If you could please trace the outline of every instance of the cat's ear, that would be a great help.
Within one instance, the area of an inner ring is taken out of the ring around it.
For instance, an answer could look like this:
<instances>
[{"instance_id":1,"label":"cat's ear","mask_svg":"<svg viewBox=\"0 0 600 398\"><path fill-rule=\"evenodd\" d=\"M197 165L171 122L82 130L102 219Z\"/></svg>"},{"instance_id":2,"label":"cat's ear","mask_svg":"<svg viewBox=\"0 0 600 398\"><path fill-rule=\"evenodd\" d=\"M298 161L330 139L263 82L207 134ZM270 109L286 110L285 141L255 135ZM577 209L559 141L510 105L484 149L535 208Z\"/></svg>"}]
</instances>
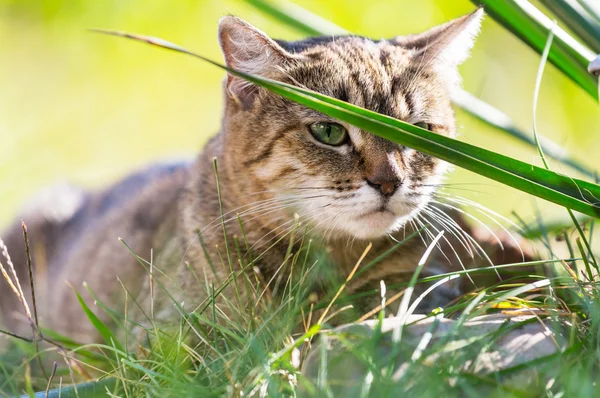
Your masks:
<instances>
[{"instance_id":1,"label":"cat's ear","mask_svg":"<svg viewBox=\"0 0 600 398\"><path fill-rule=\"evenodd\" d=\"M455 67L467 59L476 37L479 31L484 14L483 9L479 8L474 12L419 34L394 38L393 42L405 48L413 49L417 51L416 56L420 64L437 64L445 66Z\"/></svg>"},{"instance_id":2,"label":"cat's ear","mask_svg":"<svg viewBox=\"0 0 600 398\"><path fill-rule=\"evenodd\" d=\"M292 56L263 32L239 18L232 16L224 16L219 22L218 35L219 41L227 66L242 72L264 76L268 76L277 67L285 63ZM228 73L227 82L228 94L247 108L251 105L259 89L245 80Z\"/></svg>"}]
</instances>

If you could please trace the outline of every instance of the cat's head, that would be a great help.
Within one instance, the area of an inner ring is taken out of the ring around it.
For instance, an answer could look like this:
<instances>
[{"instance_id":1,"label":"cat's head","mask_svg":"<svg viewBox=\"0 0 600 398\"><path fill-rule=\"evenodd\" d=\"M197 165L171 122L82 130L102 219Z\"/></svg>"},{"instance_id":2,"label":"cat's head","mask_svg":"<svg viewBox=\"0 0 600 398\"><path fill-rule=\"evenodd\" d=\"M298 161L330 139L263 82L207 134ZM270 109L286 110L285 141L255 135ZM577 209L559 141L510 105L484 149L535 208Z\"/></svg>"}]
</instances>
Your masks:
<instances>
[{"instance_id":1,"label":"cat's head","mask_svg":"<svg viewBox=\"0 0 600 398\"><path fill-rule=\"evenodd\" d=\"M238 182L247 186L246 191L270 191L279 204L313 224L316 231L366 239L380 237L400 227L426 205L447 167L442 161L386 140L280 97L229 74L226 81L227 106L224 121L225 145L235 159ZM478 11L420 34L378 41L356 36L317 37L294 42L275 40L237 17L226 16L219 23L219 39L227 65L235 69L307 88L448 136L455 135L455 122L449 94L459 81L457 66L467 58L481 23L483 10Z\"/></svg>"}]
</instances>

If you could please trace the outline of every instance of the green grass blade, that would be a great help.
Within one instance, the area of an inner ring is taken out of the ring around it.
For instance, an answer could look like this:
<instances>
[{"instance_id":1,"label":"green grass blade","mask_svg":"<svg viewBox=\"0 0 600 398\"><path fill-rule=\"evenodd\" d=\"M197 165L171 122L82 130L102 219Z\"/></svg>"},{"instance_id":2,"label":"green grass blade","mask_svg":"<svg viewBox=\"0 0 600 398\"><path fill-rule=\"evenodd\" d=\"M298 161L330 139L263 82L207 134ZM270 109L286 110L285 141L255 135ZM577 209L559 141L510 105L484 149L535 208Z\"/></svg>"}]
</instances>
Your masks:
<instances>
[{"instance_id":1,"label":"green grass blade","mask_svg":"<svg viewBox=\"0 0 600 398\"><path fill-rule=\"evenodd\" d=\"M123 348L118 341L109 328L105 325L103 321L98 318L94 313L87 305L79 293L73 288L73 290L80 304L86 315L92 324L100 334L109 346L114 346L119 352L124 352Z\"/></svg>"},{"instance_id":2,"label":"green grass blade","mask_svg":"<svg viewBox=\"0 0 600 398\"><path fill-rule=\"evenodd\" d=\"M600 185L568 177L482 148L431 132L391 117L377 113L313 91L307 90L288 84L244 73L234 70L184 48L161 39L121 32L96 30L98 32L128 38L192 56L226 70L231 74L235 75L295 102L399 144L404 145L520 190L546 200L596 218L600 218Z\"/></svg>"},{"instance_id":3,"label":"green grass blade","mask_svg":"<svg viewBox=\"0 0 600 398\"><path fill-rule=\"evenodd\" d=\"M541 159L546 169L550 169L549 165L545 157L543 149L538 138L537 129L537 105L543 74L549 53L554 37L554 31L555 25L551 30L542 55L539 68L534 91L533 114L533 129L535 141ZM571 209L566 208L570 217L581 238L584 242L590 255L591 262L597 267L596 261L586 236L577 221L576 218Z\"/></svg>"},{"instance_id":4,"label":"green grass blade","mask_svg":"<svg viewBox=\"0 0 600 398\"><path fill-rule=\"evenodd\" d=\"M452 98L453 102L470 115L482 121L535 148L536 145L535 140L531 135L519 129L509 116L464 90L461 90L454 94ZM596 172L572 157L568 153L562 146L545 137L539 137L539 142L542 149L547 155L553 159L558 161L591 178L595 178Z\"/></svg>"},{"instance_id":5,"label":"green grass blade","mask_svg":"<svg viewBox=\"0 0 600 398\"><path fill-rule=\"evenodd\" d=\"M484 6L486 12L502 25L540 54L543 52L544 46L553 22L533 5L525 0L471 0L474 4ZM587 72L587 67L595 57L594 53L577 41L561 28L555 28L555 41L548 58L555 66L587 92L598 101L598 78Z\"/></svg>"},{"instance_id":6,"label":"green grass blade","mask_svg":"<svg viewBox=\"0 0 600 398\"><path fill-rule=\"evenodd\" d=\"M291 2L279 2L276 4L272 2L263 0L248 0L246 1L258 9L270 15L292 27L308 35L314 36L327 35L338 35L349 34L344 29L322 18L316 16L309 11Z\"/></svg>"},{"instance_id":7,"label":"green grass blade","mask_svg":"<svg viewBox=\"0 0 600 398\"><path fill-rule=\"evenodd\" d=\"M600 23L600 3L596 0L578 0L578 2L596 21Z\"/></svg>"},{"instance_id":8,"label":"green grass blade","mask_svg":"<svg viewBox=\"0 0 600 398\"><path fill-rule=\"evenodd\" d=\"M538 226L530 225L532 226L526 225L523 228L524 230L521 234L524 238L529 239L538 239L542 237L544 233L555 235L560 234L566 230L573 227L573 223L570 218L567 220L561 220L545 222L543 225L544 231ZM589 217L584 216L582 217L577 217L577 221L580 225L584 225L588 223L593 219Z\"/></svg>"},{"instance_id":9,"label":"green grass blade","mask_svg":"<svg viewBox=\"0 0 600 398\"><path fill-rule=\"evenodd\" d=\"M285 23L291 27L306 35L321 36L338 36L352 34L349 31L305 9L298 6L290 1L284 0L245 0L249 3L265 14L270 15L281 22ZM293 8L302 10L301 14L293 14L289 12Z\"/></svg>"},{"instance_id":10,"label":"green grass blade","mask_svg":"<svg viewBox=\"0 0 600 398\"><path fill-rule=\"evenodd\" d=\"M351 33L344 29L311 12L285 0L274 1L264 0L248 0L246 1L261 11L267 14L307 35L346 35ZM483 122L535 148L535 142L532 136L517 128L516 124L504 113L464 90L460 89L453 95L452 101L466 112ZM543 149L550 157L563 163L591 178L595 178L595 172L571 157L560 145L544 137L540 143Z\"/></svg>"},{"instance_id":11,"label":"green grass blade","mask_svg":"<svg viewBox=\"0 0 600 398\"><path fill-rule=\"evenodd\" d=\"M587 45L597 53L600 53L600 23L591 16L587 10L574 0L540 0L543 5L557 17Z\"/></svg>"}]
</instances>

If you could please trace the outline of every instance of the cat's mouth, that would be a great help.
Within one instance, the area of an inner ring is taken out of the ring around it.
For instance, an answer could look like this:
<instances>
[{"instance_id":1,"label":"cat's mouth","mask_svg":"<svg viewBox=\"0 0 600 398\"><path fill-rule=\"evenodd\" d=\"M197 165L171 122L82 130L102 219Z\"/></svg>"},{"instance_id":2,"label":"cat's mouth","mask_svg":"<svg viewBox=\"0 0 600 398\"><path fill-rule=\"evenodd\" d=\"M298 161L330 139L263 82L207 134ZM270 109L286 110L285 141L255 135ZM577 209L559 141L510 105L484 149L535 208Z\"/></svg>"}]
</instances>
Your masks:
<instances>
[{"instance_id":1,"label":"cat's mouth","mask_svg":"<svg viewBox=\"0 0 600 398\"><path fill-rule=\"evenodd\" d=\"M409 217L409 212L404 212L405 208L396 204L380 201L373 201L366 206L360 206L360 212L356 211L359 206L352 206L355 211L348 211L336 212L334 221L327 223L327 220L322 217L316 217L313 221L320 232L329 233L334 230L343 236L367 240L380 238L399 228L401 223ZM318 228L324 225L324 229Z\"/></svg>"},{"instance_id":2,"label":"cat's mouth","mask_svg":"<svg viewBox=\"0 0 600 398\"><path fill-rule=\"evenodd\" d=\"M390 208L388 200L384 200L376 207L368 210L358 215L358 219L380 215L384 215L388 217L392 216L395 217L397 216L395 212Z\"/></svg>"},{"instance_id":3,"label":"cat's mouth","mask_svg":"<svg viewBox=\"0 0 600 398\"><path fill-rule=\"evenodd\" d=\"M359 216L359 218L362 218L376 216L378 215L393 216L395 217L397 215L386 205L388 204L382 204L381 206L374 210L369 211Z\"/></svg>"},{"instance_id":4,"label":"cat's mouth","mask_svg":"<svg viewBox=\"0 0 600 398\"><path fill-rule=\"evenodd\" d=\"M386 205L382 205L367 211L348 220L347 225L349 231L354 236L359 238L368 239L376 238L385 235L396 222L399 216Z\"/></svg>"}]
</instances>

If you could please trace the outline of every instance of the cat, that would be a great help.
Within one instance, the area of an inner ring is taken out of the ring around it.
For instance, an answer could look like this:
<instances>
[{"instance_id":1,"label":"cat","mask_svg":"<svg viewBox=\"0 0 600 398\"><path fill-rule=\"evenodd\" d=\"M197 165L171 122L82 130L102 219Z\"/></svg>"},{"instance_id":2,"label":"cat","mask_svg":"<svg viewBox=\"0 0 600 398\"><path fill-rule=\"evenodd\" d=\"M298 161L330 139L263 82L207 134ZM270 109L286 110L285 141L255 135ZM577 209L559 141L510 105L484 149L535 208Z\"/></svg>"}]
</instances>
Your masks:
<instances>
[{"instance_id":1,"label":"cat","mask_svg":"<svg viewBox=\"0 0 600 398\"><path fill-rule=\"evenodd\" d=\"M28 225L41 325L83 343L101 340L95 327L88 321L72 290L78 290L89 304L95 300L82 285L83 281L110 308L123 308L125 291L146 309L151 301L156 319L167 319L178 311L171 300L153 291L147 264L132 255L119 238L141 257L152 261L155 283L163 283L187 312L198 308L211 290L219 286L251 256L255 259L252 279L263 286L291 271L282 267L289 255L300 251L298 242L291 242L289 232L298 226L327 253L327 269L343 282L371 242L364 264L383 254L411 233L420 233L346 285L349 294L380 288L380 280L391 285L409 280L432 235L443 229L448 230L424 270L425 275L461 269L462 264L488 266L471 252L484 250L488 259L498 263L518 262L531 257L520 249L518 240L505 233L493 234L486 228L472 228L455 205L440 203L437 191L448 168L446 162L381 138L280 97L229 74L224 83L225 108L220 132L212 138L195 161L151 166L100 192L84 192L68 185L52 192L20 216ZM217 36L228 67L307 88L454 138L456 131L450 95L460 82L457 66L467 58L484 15L480 10L422 33L380 41L358 36L315 37L293 42L274 40L250 24L234 16L222 17ZM26 297L30 297L25 252L20 221L16 221L1 235L12 255ZM25 334L29 327L12 292L4 285L0 292L3 322L12 331ZM470 287L463 277L436 290L426 298L428 308L444 305ZM235 294L231 283L220 295L229 300L239 293L245 306L249 300L248 287L238 286ZM376 295L353 303L363 311L373 308L381 299ZM322 296L333 293L323 283L314 290ZM242 235L249 245L238 251L232 249L240 242ZM427 222L431 226L426 230L418 229ZM109 320L103 310L97 316Z\"/></svg>"}]
</instances>

